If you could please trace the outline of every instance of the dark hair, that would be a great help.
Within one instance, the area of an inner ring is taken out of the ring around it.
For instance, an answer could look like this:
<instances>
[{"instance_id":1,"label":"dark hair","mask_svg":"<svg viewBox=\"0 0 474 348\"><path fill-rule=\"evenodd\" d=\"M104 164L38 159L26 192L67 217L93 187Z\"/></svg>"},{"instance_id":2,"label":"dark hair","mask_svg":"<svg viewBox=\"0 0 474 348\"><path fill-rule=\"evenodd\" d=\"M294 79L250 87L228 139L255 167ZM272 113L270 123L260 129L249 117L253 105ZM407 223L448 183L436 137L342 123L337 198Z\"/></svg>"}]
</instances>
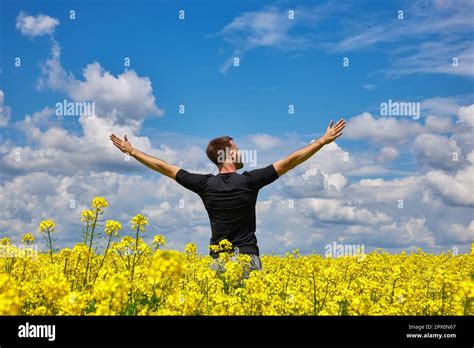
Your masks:
<instances>
[{"instance_id":1,"label":"dark hair","mask_svg":"<svg viewBox=\"0 0 474 348\"><path fill-rule=\"evenodd\" d=\"M234 139L233 138L229 136L223 136L214 139L210 141L207 147L206 153L208 157L212 162L218 166L223 163L219 163L218 158L219 158L219 154L226 151L226 148L230 148L231 146L230 141Z\"/></svg>"}]
</instances>

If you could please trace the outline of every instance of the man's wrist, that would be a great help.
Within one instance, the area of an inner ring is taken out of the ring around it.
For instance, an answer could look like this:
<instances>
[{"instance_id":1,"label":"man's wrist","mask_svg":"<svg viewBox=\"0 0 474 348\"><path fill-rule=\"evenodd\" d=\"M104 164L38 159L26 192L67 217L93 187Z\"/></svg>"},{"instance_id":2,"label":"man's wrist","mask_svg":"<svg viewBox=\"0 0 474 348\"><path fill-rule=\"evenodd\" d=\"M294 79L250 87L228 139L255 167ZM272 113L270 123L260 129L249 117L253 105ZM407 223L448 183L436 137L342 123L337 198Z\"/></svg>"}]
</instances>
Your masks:
<instances>
[{"instance_id":1,"label":"man's wrist","mask_svg":"<svg viewBox=\"0 0 474 348\"><path fill-rule=\"evenodd\" d=\"M319 144L319 145L323 146L328 144L328 141L326 137L324 136L323 136L317 141Z\"/></svg>"},{"instance_id":2,"label":"man's wrist","mask_svg":"<svg viewBox=\"0 0 474 348\"><path fill-rule=\"evenodd\" d=\"M137 149L133 148L132 149L129 153L129 154L131 157L135 157L137 155L138 151Z\"/></svg>"}]
</instances>

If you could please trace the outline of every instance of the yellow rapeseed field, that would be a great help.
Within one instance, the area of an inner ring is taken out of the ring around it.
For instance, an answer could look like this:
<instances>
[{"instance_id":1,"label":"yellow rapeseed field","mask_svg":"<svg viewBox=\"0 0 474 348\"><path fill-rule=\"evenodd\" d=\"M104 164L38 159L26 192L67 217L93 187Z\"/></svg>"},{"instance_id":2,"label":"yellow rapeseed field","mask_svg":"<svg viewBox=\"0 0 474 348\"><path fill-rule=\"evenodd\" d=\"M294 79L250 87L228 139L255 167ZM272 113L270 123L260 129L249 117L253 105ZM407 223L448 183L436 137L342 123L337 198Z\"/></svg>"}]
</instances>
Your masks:
<instances>
[{"instance_id":1,"label":"yellow rapeseed field","mask_svg":"<svg viewBox=\"0 0 474 348\"><path fill-rule=\"evenodd\" d=\"M237 260L230 260L228 241L220 243L221 261L225 271L217 273L209 267L213 261L210 256L198 255L194 244L188 244L183 252L161 249L166 243L164 236L155 236L151 247L142 240L148 221L141 213L132 219L130 225L133 236L119 237L124 229L118 221L101 219L108 204L104 198L97 197L92 200L92 209L83 211L81 220L84 224L83 241L72 248L54 249L56 226L52 219L40 222L39 230L44 236L49 250L45 253L35 253L35 237L28 232L22 239L24 246L14 246L8 238L1 239L0 315L472 315L474 292L474 253L458 255L449 254L433 255L424 253L420 250L415 253L390 254L379 251L356 257L326 258L318 255L301 255L295 251L284 256L262 255L263 271L252 271L249 277L243 277L248 261L245 255L240 255ZM98 252L97 244L101 239L105 247Z\"/></svg>"}]
</instances>

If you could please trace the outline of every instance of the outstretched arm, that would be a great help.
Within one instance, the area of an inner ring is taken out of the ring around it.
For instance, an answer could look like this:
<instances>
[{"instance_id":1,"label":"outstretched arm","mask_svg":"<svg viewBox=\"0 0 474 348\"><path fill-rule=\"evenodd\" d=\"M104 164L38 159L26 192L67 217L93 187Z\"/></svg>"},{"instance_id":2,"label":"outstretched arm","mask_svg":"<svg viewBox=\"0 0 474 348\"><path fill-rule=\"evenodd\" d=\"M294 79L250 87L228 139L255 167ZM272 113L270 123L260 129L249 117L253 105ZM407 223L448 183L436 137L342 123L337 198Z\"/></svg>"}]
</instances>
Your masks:
<instances>
[{"instance_id":1,"label":"outstretched arm","mask_svg":"<svg viewBox=\"0 0 474 348\"><path fill-rule=\"evenodd\" d=\"M157 171L162 174L174 179L176 178L176 174L180 168L176 166L170 164L158 158L148 155L133 147L129 141L126 135L124 135L124 140L121 139L114 134L111 134L110 138L114 145L118 148L123 152L128 154L143 164L152 169Z\"/></svg>"},{"instance_id":2,"label":"outstretched arm","mask_svg":"<svg viewBox=\"0 0 474 348\"><path fill-rule=\"evenodd\" d=\"M345 122L342 118L334 126L332 119L325 133L321 138L302 148L289 155L289 156L274 163L273 165L279 177L308 159L312 156L324 146L330 143L343 134L342 131L345 126Z\"/></svg>"}]
</instances>

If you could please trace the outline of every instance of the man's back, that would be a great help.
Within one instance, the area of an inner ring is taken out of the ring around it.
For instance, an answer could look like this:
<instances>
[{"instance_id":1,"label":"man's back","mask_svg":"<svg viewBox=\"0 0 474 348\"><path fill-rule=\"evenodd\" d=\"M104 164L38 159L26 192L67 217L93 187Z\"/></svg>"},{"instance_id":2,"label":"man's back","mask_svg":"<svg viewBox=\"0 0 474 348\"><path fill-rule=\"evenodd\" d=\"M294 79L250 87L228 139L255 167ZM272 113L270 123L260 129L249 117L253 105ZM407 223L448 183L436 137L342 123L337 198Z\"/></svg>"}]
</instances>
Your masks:
<instances>
[{"instance_id":1,"label":"man's back","mask_svg":"<svg viewBox=\"0 0 474 348\"><path fill-rule=\"evenodd\" d=\"M259 190L277 179L278 175L274 167L271 165L264 168L254 170L240 174L236 172L213 175L194 174L180 169L176 175L176 181L183 186L198 194L201 198L208 213L212 231L211 244L216 244L223 239L229 240L233 246L239 247L239 252L242 253L259 255L256 236L255 237L256 224L255 207Z\"/></svg>"}]
</instances>

